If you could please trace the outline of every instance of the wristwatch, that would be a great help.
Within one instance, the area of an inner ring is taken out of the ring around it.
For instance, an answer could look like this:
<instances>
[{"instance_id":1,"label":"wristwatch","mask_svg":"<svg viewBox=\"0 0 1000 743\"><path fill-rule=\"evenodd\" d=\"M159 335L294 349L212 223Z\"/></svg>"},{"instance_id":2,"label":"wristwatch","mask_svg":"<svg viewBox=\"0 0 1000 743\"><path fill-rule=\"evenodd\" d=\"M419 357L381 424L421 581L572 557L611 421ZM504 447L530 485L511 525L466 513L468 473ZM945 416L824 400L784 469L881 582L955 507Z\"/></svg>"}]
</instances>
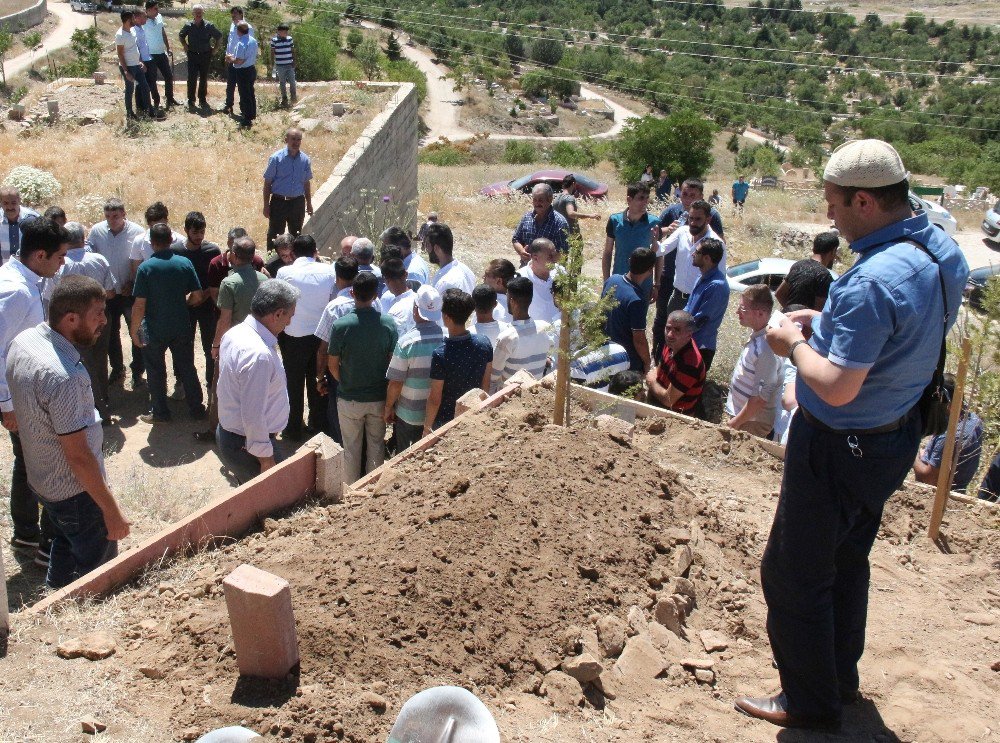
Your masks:
<instances>
[{"instance_id":1,"label":"wristwatch","mask_svg":"<svg viewBox=\"0 0 1000 743\"><path fill-rule=\"evenodd\" d=\"M788 358L792 365L797 368L797 364L794 360L793 353L797 346L809 343L804 339L799 339L791 344L790 348L789 346Z\"/></svg>"}]
</instances>

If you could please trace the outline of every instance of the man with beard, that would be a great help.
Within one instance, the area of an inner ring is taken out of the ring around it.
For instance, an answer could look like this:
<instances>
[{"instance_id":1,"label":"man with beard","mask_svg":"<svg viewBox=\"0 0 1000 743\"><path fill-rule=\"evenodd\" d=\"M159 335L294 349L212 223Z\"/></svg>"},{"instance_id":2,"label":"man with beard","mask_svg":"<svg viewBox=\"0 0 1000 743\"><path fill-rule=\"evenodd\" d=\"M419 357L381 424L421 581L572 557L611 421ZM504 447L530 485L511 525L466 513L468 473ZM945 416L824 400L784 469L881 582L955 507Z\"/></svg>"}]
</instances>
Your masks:
<instances>
[{"instance_id":1,"label":"man with beard","mask_svg":"<svg viewBox=\"0 0 1000 743\"><path fill-rule=\"evenodd\" d=\"M7 355L7 375L20 433L29 484L41 500L56 529L45 583L52 589L61 588L117 555L117 542L129 535L129 525L108 485L103 464L103 435L100 418L96 415L91 381L77 348L93 346L107 322L105 311L106 289L89 277L75 275L64 278L54 291L49 307L49 320L26 330L13 340Z\"/></svg>"},{"instance_id":2,"label":"man with beard","mask_svg":"<svg viewBox=\"0 0 1000 743\"><path fill-rule=\"evenodd\" d=\"M443 223L436 223L427 230L427 240L429 248L430 262L440 267L430 283L443 296L444 291L450 288L457 288L471 295L476 285L475 275L468 266L453 257L453 235L449 226Z\"/></svg>"}]
</instances>

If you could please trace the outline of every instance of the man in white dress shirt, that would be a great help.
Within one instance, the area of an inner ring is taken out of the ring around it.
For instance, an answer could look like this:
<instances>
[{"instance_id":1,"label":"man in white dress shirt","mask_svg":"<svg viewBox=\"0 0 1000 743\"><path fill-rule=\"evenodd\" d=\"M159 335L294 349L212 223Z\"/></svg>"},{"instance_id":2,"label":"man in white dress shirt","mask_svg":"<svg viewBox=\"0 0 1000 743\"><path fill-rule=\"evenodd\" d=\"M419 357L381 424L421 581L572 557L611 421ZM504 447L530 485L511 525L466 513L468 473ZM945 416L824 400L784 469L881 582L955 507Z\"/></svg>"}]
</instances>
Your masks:
<instances>
[{"instance_id":1,"label":"man in white dress shirt","mask_svg":"<svg viewBox=\"0 0 1000 743\"><path fill-rule=\"evenodd\" d=\"M457 288L471 295L476 285L476 279L474 274L468 266L453 257L453 233L448 225L441 223L435 223L428 228L426 237L429 247L429 256L432 263L438 265L439 269L430 283L442 296L448 288Z\"/></svg>"},{"instance_id":2,"label":"man in white dress shirt","mask_svg":"<svg viewBox=\"0 0 1000 743\"><path fill-rule=\"evenodd\" d=\"M42 304L39 285L43 278L52 278L62 265L68 248L68 239L66 231L47 218L41 217L23 225L21 249L17 257L0 266L0 370L6 370L7 353L11 343L18 334L43 322ZM13 471L11 477L11 517L13 532L11 543L14 549L34 553L35 562L47 566L50 544L56 532L44 512L40 516L38 500L28 484L27 473L13 402L5 374L0 374L0 406L3 427L10 432L13 450Z\"/></svg>"},{"instance_id":3,"label":"man in white dress shirt","mask_svg":"<svg viewBox=\"0 0 1000 743\"><path fill-rule=\"evenodd\" d=\"M277 277L287 282L300 291L301 295L296 314L279 341L288 382L290 413L288 425L283 434L284 438L301 441L305 433L327 430L327 398L318 392L315 361L321 340L314 334L324 310L336 293L336 279L333 266L318 260L317 246L314 238L308 235L299 235L293 240L292 248L295 259L292 264L279 269ZM304 402L308 397L308 429L303 430Z\"/></svg>"},{"instance_id":4,"label":"man in white dress shirt","mask_svg":"<svg viewBox=\"0 0 1000 743\"><path fill-rule=\"evenodd\" d=\"M283 458L275 442L276 435L287 427L289 419L289 401L284 366L278 352L278 337L289 325L295 314L300 292L289 283L279 279L270 279L260 284L251 301L251 314L223 335L219 357L218 405L219 423L216 433L220 458L230 467L241 484L273 466Z\"/></svg>"},{"instance_id":5,"label":"man in white dress shirt","mask_svg":"<svg viewBox=\"0 0 1000 743\"><path fill-rule=\"evenodd\" d=\"M693 265L692 256L701 241L707 238L722 240L709 224L712 211L711 205L703 200L696 200L689 209L687 223L677 229L659 245L658 258L677 250L673 289L667 309L668 314L684 308L695 286L701 277L701 270ZM725 252L717 268L725 275L726 269ZM662 291L668 290L665 286Z\"/></svg>"},{"instance_id":6,"label":"man in white dress shirt","mask_svg":"<svg viewBox=\"0 0 1000 743\"><path fill-rule=\"evenodd\" d=\"M415 327L415 321L413 315L413 306L416 299L416 292L408 286L408 273L402 260L395 258L382 263L381 269L386 289L380 298L381 306L381 312L390 316L396 324L399 337L403 336Z\"/></svg>"}]
</instances>

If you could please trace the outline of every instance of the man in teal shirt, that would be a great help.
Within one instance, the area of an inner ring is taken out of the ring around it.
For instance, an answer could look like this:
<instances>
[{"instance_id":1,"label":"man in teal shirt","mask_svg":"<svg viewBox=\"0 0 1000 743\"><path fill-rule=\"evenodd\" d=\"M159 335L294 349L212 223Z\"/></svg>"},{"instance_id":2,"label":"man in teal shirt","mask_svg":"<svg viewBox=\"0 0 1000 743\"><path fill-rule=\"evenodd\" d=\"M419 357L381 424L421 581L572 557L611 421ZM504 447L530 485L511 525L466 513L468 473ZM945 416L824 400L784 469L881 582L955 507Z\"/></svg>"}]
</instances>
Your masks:
<instances>
[{"instance_id":1,"label":"man in teal shirt","mask_svg":"<svg viewBox=\"0 0 1000 743\"><path fill-rule=\"evenodd\" d=\"M373 273L360 272L353 281L354 310L333 323L329 345L328 369L338 383L337 404L345 457L345 480L349 483L382 465L385 453L384 442L386 426L383 416L387 393L386 373L397 341L396 322L372 307L377 294L378 280ZM366 467L362 467L362 450L367 448Z\"/></svg>"},{"instance_id":2,"label":"man in teal shirt","mask_svg":"<svg viewBox=\"0 0 1000 743\"><path fill-rule=\"evenodd\" d=\"M167 397L165 353L170 350L177 379L183 387L191 416L197 420L206 416L202 392L194 362L194 339L187 308L201 302L203 293L193 262L170 251L173 235L168 225L160 223L150 227L150 241L154 254L138 267L133 290L134 302L130 329L133 342L141 350L148 376L151 412L139 417L144 423L166 422L171 420Z\"/></svg>"}]
</instances>

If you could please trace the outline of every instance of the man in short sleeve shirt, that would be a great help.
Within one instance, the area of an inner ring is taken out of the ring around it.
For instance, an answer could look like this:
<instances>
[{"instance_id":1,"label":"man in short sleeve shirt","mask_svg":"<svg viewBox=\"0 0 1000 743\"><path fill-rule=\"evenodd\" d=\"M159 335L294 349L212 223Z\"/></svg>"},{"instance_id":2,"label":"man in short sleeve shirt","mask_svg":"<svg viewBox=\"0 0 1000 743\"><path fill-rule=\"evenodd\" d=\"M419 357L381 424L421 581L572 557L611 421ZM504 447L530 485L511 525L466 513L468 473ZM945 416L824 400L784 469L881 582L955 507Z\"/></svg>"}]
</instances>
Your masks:
<instances>
[{"instance_id":1,"label":"man in short sleeve shirt","mask_svg":"<svg viewBox=\"0 0 1000 743\"><path fill-rule=\"evenodd\" d=\"M293 127L286 131L284 139L286 146L271 155L264 173L263 203L263 216L268 219L267 250L273 250L274 238L286 231L294 237L300 234L306 213L312 216L311 187L312 172L310 157L300 150L303 134L301 130Z\"/></svg>"},{"instance_id":2,"label":"man in short sleeve shirt","mask_svg":"<svg viewBox=\"0 0 1000 743\"><path fill-rule=\"evenodd\" d=\"M642 285L652 275L656 259L652 251L647 248L639 248L630 255L629 262L630 269L626 275L613 274L605 283L602 294L606 296L613 293L616 304L608 314L605 325L605 332L612 341L619 344L625 348L629 357L631 370L644 373L648 371L651 365L649 346L646 335L648 305L642 292Z\"/></svg>"},{"instance_id":3,"label":"man in short sleeve shirt","mask_svg":"<svg viewBox=\"0 0 1000 743\"><path fill-rule=\"evenodd\" d=\"M908 202L909 176L896 150L880 140L858 140L843 145L833 153L823 173L828 215L859 258L833 285L823 312L802 310L767 328L768 344L797 367L796 398L800 406L790 424L781 490L761 569L762 588L768 609L767 628L783 691L774 697L736 699L736 708L744 714L782 726L827 727L839 725L843 704L858 699L860 681L857 664L863 654L870 572L868 557L878 531L885 502L906 478L918 449L922 425L917 405L936 368L943 333L955 322L969 268L956 243L922 214L913 215ZM794 322L810 323L814 333L808 342Z\"/></svg>"}]
</instances>

